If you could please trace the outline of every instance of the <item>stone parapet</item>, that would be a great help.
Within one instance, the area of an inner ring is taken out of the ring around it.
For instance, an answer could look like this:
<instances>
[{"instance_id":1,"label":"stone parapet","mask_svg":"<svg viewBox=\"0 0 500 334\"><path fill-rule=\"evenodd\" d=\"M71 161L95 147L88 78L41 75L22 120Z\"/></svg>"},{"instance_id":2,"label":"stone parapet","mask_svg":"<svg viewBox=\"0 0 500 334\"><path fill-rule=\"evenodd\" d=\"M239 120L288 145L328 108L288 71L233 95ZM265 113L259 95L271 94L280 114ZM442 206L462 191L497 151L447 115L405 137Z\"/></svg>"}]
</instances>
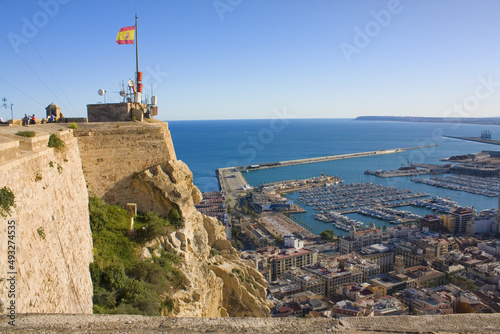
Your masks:
<instances>
[{"instance_id":1,"label":"stone parapet","mask_svg":"<svg viewBox=\"0 0 500 334\"><path fill-rule=\"evenodd\" d=\"M8 317L0 318L0 331L8 331L14 333L49 332L53 333L90 332L100 333L109 332L130 333L163 332L172 334L221 333L317 333L369 334L374 333L445 333L449 334L468 333L488 334L497 333L500 326L500 314L471 314L432 316L386 316L363 318L345 318L338 320L327 318L315 318L311 319L299 318L184 318L162 317L149 317L129 315L32 315L18 315L15 328L7 324Z\"/></svg>"}]
</instances>

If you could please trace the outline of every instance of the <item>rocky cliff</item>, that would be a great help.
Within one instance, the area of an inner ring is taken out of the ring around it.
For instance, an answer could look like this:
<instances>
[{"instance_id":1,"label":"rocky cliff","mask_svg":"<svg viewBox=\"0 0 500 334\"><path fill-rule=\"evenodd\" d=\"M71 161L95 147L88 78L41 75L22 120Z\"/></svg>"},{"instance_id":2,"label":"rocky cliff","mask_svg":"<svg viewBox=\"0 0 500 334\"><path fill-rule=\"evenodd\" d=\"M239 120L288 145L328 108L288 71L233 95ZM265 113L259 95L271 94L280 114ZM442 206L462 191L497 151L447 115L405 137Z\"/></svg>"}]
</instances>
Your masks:
<instances>
[{"instance_id":1,"label":"rocky cliff","mask_svg":"<svg viewBox=\"0 0 500 334\"><path fill-rule=\"evenodd\" d=\"M201 200L201 194L192 181L192 174L183 162L176 160L171 160L134 175L132 183L134 197L140 200L140 206L147 211L157 211L165 216L173 207L181 213L183 227L169 235L153 241L142 252L158 249L175 250L184 260L181 267L188 280L188 288L175 293L176 307L173 313L178 316L189 317L249 316L258 317L269 316L270 311L266 301L266 291L267 283L250 262L243 261L227 239L223 226L217 219L200 214L194 206Z\"/></svg>"},{"instance_id":2,"label":"rocky cliff","mask_svg":"<svg viewBox=\"0 0 500 334\"><path fill-rule=\"evenodd\" d=\"M181 214L183 226L180 230L154 241L140 252L147 257L149 253L163 249L176 251L183 259L181 268L188 281L187 289L177 292L174 296L176 306L173 315L180 316L213 317L226 316L269 316L270 310L266 303L266 291L267 283L251 263L241 260L239 255L226 238L223 225L215 219L200 214L193 206L201 200L201 193L193 183L192 173L182 161L177 160L167 123L162 122L146 123L91 123L83 125L75 132L78 137L83 167L89 192L104 198L110 204L136 203L138 212L156 211L165 217L174 207Z\"/></svg>"}]
</instances>

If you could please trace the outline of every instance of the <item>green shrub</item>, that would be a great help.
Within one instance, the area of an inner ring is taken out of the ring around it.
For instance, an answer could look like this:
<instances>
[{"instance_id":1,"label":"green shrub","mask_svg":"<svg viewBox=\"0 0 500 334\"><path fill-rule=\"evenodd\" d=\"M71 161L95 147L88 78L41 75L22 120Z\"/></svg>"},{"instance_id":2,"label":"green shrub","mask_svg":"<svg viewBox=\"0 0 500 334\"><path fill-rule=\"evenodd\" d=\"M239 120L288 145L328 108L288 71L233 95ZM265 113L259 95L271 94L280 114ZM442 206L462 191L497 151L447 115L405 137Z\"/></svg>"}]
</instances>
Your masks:
<instances>
[{"instance_id":1,"label":"green shrub","mask_svg":"<svg viewBox=\"0 0 500 334\"><path fill-rule=\"evenodd\" d=\"M147 241L151 240L157 237L163 236L170 232L174 231L174 228L169 221L161 217L155 212L148 212L142 217L138 217L136 220L137 224L136 225L138 229L137 232L137 236L138 240Z\"/></svg>"},{"instance_id":2,"label":"green shrub","mask_svg":"<svg viewBox=\"0 0 500 334\"><path fill-rule=\"evenodd\" d=\"M16 135L24 137L35 137L36 133L33 131L20 131L16 133Z\"/></svg>"},{"instance_id":3,"label":"green shrub","mask_svg":"<svg viewBox=\"0 0 500 334\"><path fill-rule=\"evenodd\" d=\"M42 240L45 240L46 235L45 234L44 229L41 225L37 230L38 235L40 236Z\"/></svg>"},{"instance_id":4,"label":"green shrub","mask_svg":"<svg viewBox=\"0 0 500 334\"><path fill-rule=\"evenodd\" d=\"M69 128L72 129L78 129L78 124L76 122L72 122L69 124Z\"/></svg>"},{"instance_id":5,"label":"green shrub","mask_svg":"<svg viewBox=\"0 0 500 334\"><path fill-rule=\"evenodd\" d=\"M181 227L181 217L177 209L174 208L169 211L168 216L170 223L177 229Z\"/></svg>"},{"instance_id":6,"label":"green shrub","mask_svg":"<svg viewBox=\"0 0 500 334\"><path fill-rule=\"evenodd\" d=\"M138 215L136 219L137 232L145 231L145 238L131 237L128 232L130 219L125 210L120 207L106 204L100 199L92 196L89 200L90 222L94 247L94 261L89 267L94 289L93 302L93 313L122 314L161 315L162 311L173 312L175 305L174 300L168 295L170 286L176 289L183 289L187 283L187 279L176 266L181 261L177 253L163 251L159 257L153 256L152 261L141 261L138 256L140 247L144 247L144 241L174 229L169 221L152 212L145 215Z\"/></svg>"},{"instance_id":7,"label":"green shrub","mask_svg":"<svg viewBox=\"0 0 500 334\"><path fill-rule=\"evenodd\" d=\"M57 151L64 149L65 145L64 141L60 139L57 135L53 134L51 134L49 138L48 145L48 147L54 148Z\"/></svg>"},{"instance_id":8,"label":"green shrub","mask_svg":"<svg viewBox=\"0 0 500 334\"><path fill-rule=\"evenodd\" d=\"M5 217L10 214L11 207L16 207L15 202L15 196L10 188L9 188L5 186L4 187L0 189L0 216Z\"/></svg>"},{"instance_id":9,"label":"green shrub","mask_svg":"<svg viewBox=\"0 0 500 334\"><path fill-rule=\"evenodd\" d=\"M167 296L163 302L162 303L162 308L166 309L169 312L167 313L171 313L174 310L175 306L175 301L171 298Z\"/></svg>"},{"instance_id":10,"label":"green shrub","mask_svg":"<svg viewBox=\"0 0 500 334\"><path fill-rule=\"evenodd\" d=\"M211 256L221 255L221 252L218 250L214 248L211 248L210 253Z\"/></svg>"}]
</instances>

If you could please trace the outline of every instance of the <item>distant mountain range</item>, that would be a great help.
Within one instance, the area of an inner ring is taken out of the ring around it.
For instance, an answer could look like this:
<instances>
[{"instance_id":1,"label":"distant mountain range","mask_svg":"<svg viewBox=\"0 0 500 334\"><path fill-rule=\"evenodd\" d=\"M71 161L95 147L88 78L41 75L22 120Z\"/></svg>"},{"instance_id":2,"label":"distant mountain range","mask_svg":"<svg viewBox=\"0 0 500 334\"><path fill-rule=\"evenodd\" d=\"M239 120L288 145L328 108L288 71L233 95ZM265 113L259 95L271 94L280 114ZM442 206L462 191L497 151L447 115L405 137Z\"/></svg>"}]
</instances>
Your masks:
<instances>
[{"instance_id":1,"label":"distant mountain range","mask_svg":"<svg viewBox=\"0 0 500 334\"><path fill-rule=\"evenodd\" d=\"M422 122L445 123L452 123L475 124L479 124L500 125L500 117L474 118L469 118L431 117L424 117L402 116L359 116L354 120L373 121L388 121L411 122Z\"/></svg>"}]
</instances>

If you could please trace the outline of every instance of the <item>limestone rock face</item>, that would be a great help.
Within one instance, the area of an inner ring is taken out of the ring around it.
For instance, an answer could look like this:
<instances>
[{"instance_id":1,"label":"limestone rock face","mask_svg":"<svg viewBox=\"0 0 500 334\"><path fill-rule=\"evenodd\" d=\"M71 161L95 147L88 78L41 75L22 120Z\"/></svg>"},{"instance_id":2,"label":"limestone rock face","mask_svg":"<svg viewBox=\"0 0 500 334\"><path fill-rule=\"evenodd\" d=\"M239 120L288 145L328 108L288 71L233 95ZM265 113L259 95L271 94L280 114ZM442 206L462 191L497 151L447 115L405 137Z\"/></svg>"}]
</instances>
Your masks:
<instances>
[{"instance_id":1,"label":"limestone rock face","mask_svg":"<svg viewBox=\"0 0 500 334\"><path fill-rule=\"evenodd\" d=\"M200 214L193 205L202 199L200 191L193 184L192 173L182 161L170 160L135 175L131 183L138 202L146 204L138 207L142 211L156 211L165 216L173 208L178 209L184 226L171 234L153 241L150 248L161 248L178 252L183 260L180 268L186 276L188 283L186 289L175 293L176 307L173 313L177 316L190 317L250 316L257 317L268 317L270 312L266 299L267 282L251 263L241 259L238 253L226 238L224 227L217 219Z\"/></svg>"}]
</instances>

